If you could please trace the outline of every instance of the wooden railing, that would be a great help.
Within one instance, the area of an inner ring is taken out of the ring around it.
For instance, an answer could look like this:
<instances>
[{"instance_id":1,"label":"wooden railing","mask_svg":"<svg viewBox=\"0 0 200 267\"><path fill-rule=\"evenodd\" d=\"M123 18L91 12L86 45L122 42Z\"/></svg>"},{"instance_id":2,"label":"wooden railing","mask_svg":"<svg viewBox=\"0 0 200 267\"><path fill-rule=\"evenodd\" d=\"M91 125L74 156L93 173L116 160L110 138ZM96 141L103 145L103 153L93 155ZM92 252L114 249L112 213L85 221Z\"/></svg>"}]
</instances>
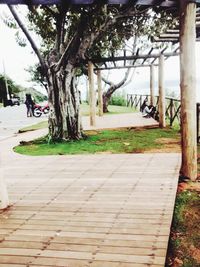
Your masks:
<instances>
[{"instance_id":1,"label":"wooden railing","mask_svg":"<svg viewBox=\"0 0 200 267\"><path fill-rule=\"evenodd\" d=\"M164 98L166 99L166 110L165 114L167 118L168 118L170 122L170 126L172 126L176 119L178 122L180 126L181 122L180 115L181 105L180 100L168 97Z\"/></svg>"},{"instance_id":2,"label":"wooden railing","mask_svg":"<svg viewBox=\"0 0 200 267\"><path fill-rule=\"evenodd\" d=\"M166 102L166 110L165 114L167 119L168 117L170 124L172 127L175 121L179 123L180 126L181 122L180 114L181 108L181 102L179 99L169 98L171 97L167 97L165 98ZM140 110L142 104L144 100L148 100L149 104L150 102L150 95L142 95L132 94L128 94L127 97L127 106L130 106L138 110ZM196 110L197 110L196 115L197 113L197 142L200 143L200 103L197 103ZM154 102L157 110L159 110L159 106L158 105L159 101L159 97L157 96L155 96Z\"/></svg>"}]
</instances>

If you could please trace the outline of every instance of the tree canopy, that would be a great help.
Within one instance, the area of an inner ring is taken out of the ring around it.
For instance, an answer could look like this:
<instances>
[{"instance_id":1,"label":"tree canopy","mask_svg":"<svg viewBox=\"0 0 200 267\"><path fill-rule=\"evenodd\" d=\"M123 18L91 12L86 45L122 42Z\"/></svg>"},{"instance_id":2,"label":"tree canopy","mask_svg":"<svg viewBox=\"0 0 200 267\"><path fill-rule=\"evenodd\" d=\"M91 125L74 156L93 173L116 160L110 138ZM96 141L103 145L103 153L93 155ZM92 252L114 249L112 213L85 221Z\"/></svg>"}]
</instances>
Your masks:
<instances>
[{"instance_id":1,"label":"tree canopy","mask_svg":"<svg viewBox=\"0 0 200 267\"><path fill-rule=\"evenodd\" d=\"M51 139L76 139L81 137L81 131L79 115L78 92L75 81L75 77L82 74L88 59L92 60L93 56L100 57L116 51L124 46L125 42L134 36L142 36L146 35L149 39L154 35L163 30L170 24L173 24L174 18L165 12L161 13L156 10L148 9L141 6L121 5L111 5L95 4L87 6L80 6L68 5L64 3L60 5L48 6L30 7L25 23L23 23L18 11L11 6L9 7L18 25L23 31L39 59L40 67L38 68L46 84L49 97L50 107L49 127ZM30 29L40 37L40 47L37 46L30 33Z\"/></svg>"}]
</instances>

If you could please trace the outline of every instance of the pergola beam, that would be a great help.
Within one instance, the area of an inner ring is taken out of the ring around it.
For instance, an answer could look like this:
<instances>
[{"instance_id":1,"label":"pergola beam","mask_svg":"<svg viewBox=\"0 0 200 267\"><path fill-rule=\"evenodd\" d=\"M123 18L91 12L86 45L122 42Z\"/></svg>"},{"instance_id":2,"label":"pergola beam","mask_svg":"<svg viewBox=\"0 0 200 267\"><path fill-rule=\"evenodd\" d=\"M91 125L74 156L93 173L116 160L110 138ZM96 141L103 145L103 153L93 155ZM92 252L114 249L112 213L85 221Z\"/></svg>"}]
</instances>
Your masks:
<instances>
[{"instance_id":1,"label":"pergola beam","mask_svg":"<svg viewBox=\"0 0 200 267\"><path fill-rule=\"evenodd\" d=\"M162 1L154 0L136 0L131 2L133 2L132 6L133 5L148 6L159 6L163 8L168 8L177 7L177 1L175 0L160 0ZM45 5L62 4L63 1L61 0L14 0L0 0L0 3L3 4L15 5L18 4L33 5L37 5L41 4ZM94 0L69 0L65 2L69 4L80 5L89 5L94 3L96 1ZM130 1L128 0L108 0L104 2L106 3L105 4L115 5L124 4L130 4ZM199 0L193 1L199 3Z\"/></svg>"},{"instance_id":2,"label":"pergola beam","mask_svg":"<svg viewBox=\"0 0 200 267\"><path fill-rule=\"evenodd\" d=\"M140 64L136 65L123 66L113 67L115 66L111 67L103 68L105 67L98 67L100 68L96 67L95 66L94 71L99 70L106 70L119 69L123 69L136 68L149 67L153 64L150 64L146 65L148 64L143 65L139 65ZM158 66L158 64L154 64L154 66Z\"/></svg>"},{"instance_id":3,"label":"pergola beam","mask_svg":"<svg viewBox=\"0 0 200 267\"><path fill-rule=\"evenodd\" d=\"M150 55L154 48L151 48L149 52L148 51L148 55ZM146 57L141 64L143 65L147 59Z\"/></svg>"},{"instance_id":4,"label":"pergola beam","mask_svg":"<svg viewBox=\"0 0 200 267\"><path fill-rule=\"evenodd\" d=\"M158 54L152 54L138 55L126 56L126 58L123 56L114 57L100 58L93 58L92 61L94 64L97 63L103 63L105 64L106 62L123 61L126 59L126 60L130 60L145 59L151 58L156 59L160 57L160 53L156 53ZM161 51L165 57L167 57L176 56L180 54L176 52L172 52L164 53Z\"/></svg>"},{"instance_id":5,"label":"pergola beam","mask_svg":"<svg viewBox=\"0 0 200 267\"><path fill-rule=\"evenodd\" d=\"M134 6L154 7L158 7L164 10L164 9L168 9L168 8L176 10L179 6L178 0L131 0L133 1L127 0L108 0L103 2L105 3L103 4L114 5L119 5L128 4ZM0 0L0 4L17 5L17 4L30 5L28 6L35 5L49 5L62 4L64 0ZM79 5L90 5L95 3L95 0L66 0L65 2L66 4ZM194 3L198 5L200 5L200 0L184 0L188 3Z\"/></svg>"}]
</instances>

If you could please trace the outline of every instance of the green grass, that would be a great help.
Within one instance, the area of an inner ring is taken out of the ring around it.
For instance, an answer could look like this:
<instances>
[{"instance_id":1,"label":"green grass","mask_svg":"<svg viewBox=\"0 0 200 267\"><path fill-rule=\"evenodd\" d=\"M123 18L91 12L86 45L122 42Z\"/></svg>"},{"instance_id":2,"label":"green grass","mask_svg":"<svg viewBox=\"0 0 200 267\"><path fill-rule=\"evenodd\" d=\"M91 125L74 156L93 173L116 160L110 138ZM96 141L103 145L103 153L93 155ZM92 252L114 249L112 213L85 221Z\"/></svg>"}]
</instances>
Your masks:
<instances>
[{"instance_id":1,"label":"green grass","mask_svg":"<svg viewBox=\"0 0 200 267\"><path fill-rule=\"evenodd\" d=\"M24 142L19 146L15 147L15 151L22 154L33 155L54 155L77 154L89 154L106 152L109 153L141 153L155 148L160 149L164 148L164 144L156 142L159 138L175 138L178 143L179 138L179 134L176 130L167 128L163 129L155 128L157 129L126 129L114 130L92 131L87 131L85 132L88 137L85 140L75 141L62 142L50 144L47 143L47 137L38 139L34 141L28 143Z\"/></svg>"},{"instance_id":2,"label":"green grass","mask_svg":"<svg viewBox=\"0 0 200 267\"><path fill-rule=\"evenodd\" d=\"M170 237L166 263L165 267L177 266L188 267L200 267L200 203L200 190L199 181L195 182L183 183L179 185L179 190L177 194L172 224ZM198 144L198 177L200 177L200 144Z\"/></svg>"},{"instance_id":3,"label":"green grass","mask_svg":"<svg viewBox=\"0 0 200 267\"><path fill-rule=\"evenodd\" d=\"M130 107L122 106L109 105L108 108L109 112L108 113L104 113L104 115L116 114L125 113L130 113L135 112L135 109ZM81 106L81 112L82 116L88 116L89 114L89 105L86 103L82 103ZM96 113L98 116L98 105L96 108Z\"/></svg>"}]
</instances>

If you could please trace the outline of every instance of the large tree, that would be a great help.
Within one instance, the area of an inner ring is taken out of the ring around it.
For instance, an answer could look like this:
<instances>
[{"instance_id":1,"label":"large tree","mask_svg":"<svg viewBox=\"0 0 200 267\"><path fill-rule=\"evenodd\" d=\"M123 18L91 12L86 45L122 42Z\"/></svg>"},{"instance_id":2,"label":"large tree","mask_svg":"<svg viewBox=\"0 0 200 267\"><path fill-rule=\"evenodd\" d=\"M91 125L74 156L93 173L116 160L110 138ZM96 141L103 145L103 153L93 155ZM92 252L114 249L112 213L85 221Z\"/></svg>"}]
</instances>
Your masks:
<instances>
[{"instance_id":1,"label":"large tree","mask_svg":"<svg viewBox=\"0 0 200 267\"><path fill-rule=\"evenodd\" d=\"M44 78L47 86L49 104L50 108L49 123L49 132L50 138L54 140L63 139L78 139L82 138L81 123L79 113L79 98L76 83L76 76L81 74L81 72L88 59L92 60L92 57L102 56L109 52L115 51L121 47L124 42L137 33L144 34L148 34L163 26L160 22L160 14L153 13L153 17L148 9L143 10L139 7L127 6L109 6L100 4L96 4L88 6L73 6L62 3L64 5L50 6L42 6L30 8L27 17L29 22L27 27L22 21L16 10L13 6L9 6L10 10L18 24L26 36L39 59L40 67L40 72ZM39 49L33 40L27 28L34 30L35 33L40 36L42 45ZM155 28L156 23L160 26Z\"/></svg>"}]
</instances>

